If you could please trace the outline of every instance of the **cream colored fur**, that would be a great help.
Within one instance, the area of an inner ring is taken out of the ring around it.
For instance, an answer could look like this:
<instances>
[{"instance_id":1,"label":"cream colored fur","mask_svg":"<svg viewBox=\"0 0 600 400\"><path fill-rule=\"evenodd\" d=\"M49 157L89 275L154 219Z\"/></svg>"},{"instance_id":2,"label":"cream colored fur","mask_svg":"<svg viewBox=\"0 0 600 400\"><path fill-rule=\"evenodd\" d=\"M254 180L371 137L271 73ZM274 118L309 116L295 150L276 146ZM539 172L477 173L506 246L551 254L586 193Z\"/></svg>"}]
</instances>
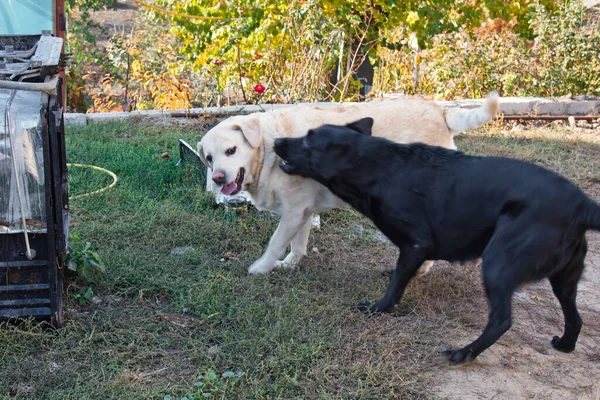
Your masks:
<instances>
[{"instance_id":1,"label":"cream colored fur","mask_svg":"<svg viewBox=\"0 0 600 400\"><path fill-rule=\"evenodd\" d=\"M248 192L254 205L260 210L267 210L281 215L280 222L270 241L265 253L249 267L249 273L266 273L278 265L288 268L295 268L306 253L310 226L310 220L313 213L343 206L343 202L316 181L283 173L278 166L279 160L273 151L273 141L279 137L299 137L305 135L308 130L326 124L346 124L365 117L372 117L374 121L372 132L374 136L384 137L399 143L420 142L455 149L453 135L483 125L495 117L498 107L498 96L492 93L482 107L468 110L445 110L434 102L415 97L388 99L324 109L306 105L298 105L275 111L228 118L209 131L198 144L198 151L206 165L213 171L225 173L224 185L234 181L241 167L246 171L242 189ZM434 261L426 261L419 271L425 274ZM278 261L290 244L292 250L282 261ZM227 155L226 150L236 147L235 154Z\"/></svg>"}]
</instances>

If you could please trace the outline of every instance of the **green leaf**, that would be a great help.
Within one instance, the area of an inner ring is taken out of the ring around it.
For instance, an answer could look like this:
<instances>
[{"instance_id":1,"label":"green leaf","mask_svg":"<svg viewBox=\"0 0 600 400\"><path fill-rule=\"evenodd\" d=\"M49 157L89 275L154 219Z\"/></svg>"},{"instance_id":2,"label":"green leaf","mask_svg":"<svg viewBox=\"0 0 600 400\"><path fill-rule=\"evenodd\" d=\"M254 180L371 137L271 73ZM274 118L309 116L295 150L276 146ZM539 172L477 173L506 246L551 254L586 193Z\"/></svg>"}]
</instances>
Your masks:
<instances>
[{"instance_id":1,"label":"green leaf","mask_svg":"<svg viewBox=\"0 0 600 400\"><path fill-rule=\"evenodd\" d=\"M229 378L234 377L237 375L233 372L231 371L227 371L222 374L223 379L224 378Z\"/></svg>"},{"instance_id":2,"label":"green leaf","mask_svg":"<svg viewBox=\"0 0 600 400\"><path fill-rule=\"evenodd\" d=\"M77 263L73 260L69 260L67 263L67 268L72 271L77 271Z\"/></svg>"},{"instance_id":3,"label":"green leaf","mask_svg":"<svg viewBox=\"0 0 600 400\"><path fill-rule=\"evenodd\" d=\"M88 287L88 288L85 293L83 297L89 301L91 301L93 297L93 291L91 287Z\"/></svg>"}]
</instances>

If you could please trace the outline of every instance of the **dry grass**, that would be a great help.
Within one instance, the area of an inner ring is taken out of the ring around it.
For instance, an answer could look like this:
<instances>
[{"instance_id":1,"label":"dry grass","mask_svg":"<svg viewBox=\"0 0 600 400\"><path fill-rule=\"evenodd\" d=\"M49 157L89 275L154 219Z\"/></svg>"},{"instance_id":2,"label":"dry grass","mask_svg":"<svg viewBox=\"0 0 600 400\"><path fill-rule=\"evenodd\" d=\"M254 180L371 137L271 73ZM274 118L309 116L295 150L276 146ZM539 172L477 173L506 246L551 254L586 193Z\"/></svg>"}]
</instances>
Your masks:
<instances>
[{"instance_id":1,"label":"dry grass","mask_svg":"<svg viewBox=\"0 0 600 400\"><path fill-rule=\"evenodd\" d=\"M561 125L554 126L537 127L533 125L517 125L511 128L504 126L495 127L490 129L483 129L459 136L457 142L458 147L470 153L485 155L494 155L518 158L537 163L553 170L567 177L572 180L585 190L595 188L600 181L600 164L598 160L600 156L600 129L569 128Z\"/></svg>"}]
</instances>

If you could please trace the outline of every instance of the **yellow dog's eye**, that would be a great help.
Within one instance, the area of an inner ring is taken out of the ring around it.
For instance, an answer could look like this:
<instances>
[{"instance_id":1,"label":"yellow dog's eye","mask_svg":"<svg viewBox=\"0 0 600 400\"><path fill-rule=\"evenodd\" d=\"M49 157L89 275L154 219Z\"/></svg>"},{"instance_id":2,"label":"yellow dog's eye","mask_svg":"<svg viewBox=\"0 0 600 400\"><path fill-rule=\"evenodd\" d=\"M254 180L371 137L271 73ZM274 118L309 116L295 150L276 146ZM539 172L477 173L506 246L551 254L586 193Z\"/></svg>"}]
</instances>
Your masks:
<instances>
[{"instance_id":1,"label":"yellow dog's eye","mask_svg":"<svg viewBox=\"0 0 600 400\"><path fill-rule=\"evenodd\" d=\"M206 155L206 160L210 163L212 163L212 157L213 156L209 155L207 157Z\"/></svg>"},{"instance_id":2,"label":"yellow dog's eye","mask_svg":"<svg viewBox=\"0 0 600 400\"><path fill-rule=\"evenodd\" d=\"M236 150L236 146L232 147L226 150L225 154L228 156L230 156L234 154L235 154Z\"/></svg>"}]
</instances>

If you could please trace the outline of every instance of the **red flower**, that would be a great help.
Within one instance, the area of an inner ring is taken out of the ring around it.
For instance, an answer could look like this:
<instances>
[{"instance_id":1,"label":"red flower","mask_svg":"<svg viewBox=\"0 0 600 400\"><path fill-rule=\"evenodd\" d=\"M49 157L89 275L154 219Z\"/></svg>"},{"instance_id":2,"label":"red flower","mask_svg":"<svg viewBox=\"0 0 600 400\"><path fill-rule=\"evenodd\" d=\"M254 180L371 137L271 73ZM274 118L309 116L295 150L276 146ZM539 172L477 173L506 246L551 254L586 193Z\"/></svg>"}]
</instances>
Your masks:
<instances>
[{"instance_id":1,"label":"red flower","mask_svg":"<svg viewBox=\"0 0 600 400\"><path fill-rule=\"evenodd\" d=\"M214 60L214 64L219 65L221 65L225 62L222 59L218 58Z\"/></svg>"},{"instance_id":2,"label":"red flower","mask_svg":"<svg viewBox=\"0 0 600 400\"><path fill-rule=\"evenodd\" d=\"M258 93L260 94L264 92L266 90L265 86L261 84L258 84L254 86L253 90Z\"/></svg>"},{"instance_id":3,"label":"red flower","mask_svg":"<svg viewBox=\"0 0 600 400\"><path fill-rule=\"evenodd\" d=\"M262 58L262 55L259 53L255 53L253 56L254 59L258 59Z\"/></svg>"}]
</instances>

